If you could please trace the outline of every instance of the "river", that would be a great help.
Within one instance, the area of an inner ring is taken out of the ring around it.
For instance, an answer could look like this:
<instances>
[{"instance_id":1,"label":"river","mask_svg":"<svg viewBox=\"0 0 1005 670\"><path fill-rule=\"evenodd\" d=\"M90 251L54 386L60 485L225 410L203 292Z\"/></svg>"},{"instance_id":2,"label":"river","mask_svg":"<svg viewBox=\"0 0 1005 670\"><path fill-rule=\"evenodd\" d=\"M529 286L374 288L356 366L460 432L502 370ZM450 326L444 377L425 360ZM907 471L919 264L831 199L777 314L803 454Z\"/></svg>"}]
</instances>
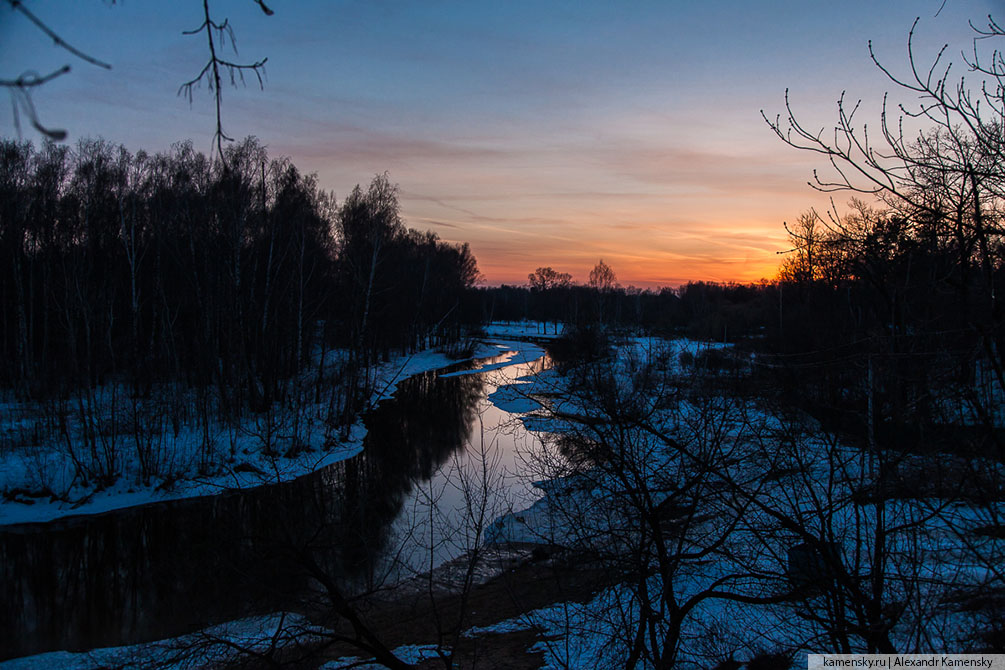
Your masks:
<instances>
[{"instance_id":1,"label":"river","mask_svg":"<svg viewBox=\"0 0 1005 670\"><path fill-rule=\"evenodd\" d=\"M0 660L59 649L82 650L162 639L240 617L285 609L298 610L316 589L318 571L336 577L347 590L363 589L419 573L466 552L476 537L478 525L531 504L535 495L523 456L534 448L535 438L513 414L494 405L488 397L500 387L549 364L546 358L506 366L511 353L412 376L399 384L394 395L363 416L368 431L361 454L292 481L211 496L154 503L93 515L61 518L50 522L0 528Z\"/></svg>"}]
</instances>

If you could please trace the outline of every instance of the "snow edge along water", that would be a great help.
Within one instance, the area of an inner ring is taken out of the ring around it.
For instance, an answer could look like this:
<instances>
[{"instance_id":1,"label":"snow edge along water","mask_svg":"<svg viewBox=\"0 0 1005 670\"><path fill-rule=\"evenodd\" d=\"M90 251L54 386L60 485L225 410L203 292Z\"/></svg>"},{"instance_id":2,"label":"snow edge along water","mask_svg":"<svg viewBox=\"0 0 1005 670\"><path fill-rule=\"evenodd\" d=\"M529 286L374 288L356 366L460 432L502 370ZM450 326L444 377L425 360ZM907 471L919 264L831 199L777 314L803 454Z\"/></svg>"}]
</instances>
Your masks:
<instances>
[{"instance_id":1,"label":"snow edge along water","mask_svg":"<svg viewBox=\"0 0 1005 670\"><path fill-rule=\"evenodd\" d=\"M149 504L216 495L289 481L360 454L367 431L361 414L349 431L349 437L330 448L302 453L292 458L245 454L241 463L252 461L245 471L230 469L211 476L181 478L171 488L158 490L156 485L142 486L122 476L116 484L103 490L86 493L76 500L0 498L0 529L25 524L45 523L70 517L97 515ZM376 388L371 398L370 409L394 396L399 384L410 377L472 361L476 364L472 369L446 373L442 376L456 376L480 373L515 364L532 362L544 354L542 347L521 338L538 337L536 324L491 324L469 358L451 359L446 354L430 349L396 358L378 367ZM4 473L0 485L4 491L17 488L25 477L24 472L30 465L28 454L15 451L0 454L0 472ZM487 359L498 358L501 354L508 354L503 360L485 364Z\"/></svg>"}]
</instances>

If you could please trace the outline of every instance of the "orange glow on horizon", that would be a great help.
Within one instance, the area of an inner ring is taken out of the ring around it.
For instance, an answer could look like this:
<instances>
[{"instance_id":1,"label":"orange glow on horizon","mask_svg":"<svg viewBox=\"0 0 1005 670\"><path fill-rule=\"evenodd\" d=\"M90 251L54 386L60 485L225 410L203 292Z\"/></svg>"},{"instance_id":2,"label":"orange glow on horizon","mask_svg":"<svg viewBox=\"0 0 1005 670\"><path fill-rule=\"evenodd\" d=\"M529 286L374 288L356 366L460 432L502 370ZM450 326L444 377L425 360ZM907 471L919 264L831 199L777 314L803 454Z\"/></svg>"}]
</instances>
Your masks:
<instances>
[{"instance_id":1,"label":"orange glow on horizon","mask_svg":"<svg viewBox=\"0 0 1005 670\"><path fill-rule=\"evenodd\" d=\"M575 282L585 283L592 268L601 258L613 268L621 285L642 288L677 287L692 281L751 283L776 277L782 253L790 247L783 223L813 207L822 212L830 207L830 197L806 186L805 174L812 174L812 159L803 154L784 154L788 160L769 164L760 142L734 142L730 153L685 151L669 147L671 139L663 138L664 151L655 151L656 141L642 147L630 141L599 152L592 147L556 155L551 164L526 168L501 159L487 175L460 171L458 165L441 166L434 183L432 174L400 174L402 215L408 227L434 231L445 241L470 244L483 278L481 285L527 285L527 275L541 266L572 274ZM450 191L441 191L438 182L458 185Z\"/></svg>"},{"instance_id":2,"label":"orange glow on horizon","mask_svg":"<svg viewBox=\"0 0 1005 670\"><path fill-rule=\"evenodd\" d=\"M541 266L572 274L575 283L586 283L590 271L601 258L615 271L620 285L646 289L675 288L692 281L723 283L754 283L775 278L782 259L781 253L790 247L782 222L793 219L808 207L792 203L789 215L776 221L718 222L694 222L649 218L654 223L605 225L593 221L498 225L487 231L459 220L451 228L428 226L447 241L468 243L478 262L482 286L527 285L528 275ZM411 227L423 228L423 221L413 219L408 222Z\"/></svg>"},{"instance_id":3,"label":"orange glow on horizon","mask_svg":"<svg viewBox=\"0 0 1005 670\"><path fill-rule=\"evenodd\" d=\"M679 264L668 258L664 263L657 259L633 263L619 262L617 255L609 254L601 258L615 270L619 284L623 287L632 286L643 289L676 288L693 281L703 281L715 283L733 283L746 284L775 279L781 258L774 254L760 260L734 261L710 261L705 264ZM483 277L478 285L487 287L503 285L528 285L527 276L539 267L550 266L556 270L571 273L576 284L585 284L593 264L586 265L562 263L560 258L553 262L530 263L524 268L482 261L479 257L479 268Z\"/></svg>"}]
</instances>

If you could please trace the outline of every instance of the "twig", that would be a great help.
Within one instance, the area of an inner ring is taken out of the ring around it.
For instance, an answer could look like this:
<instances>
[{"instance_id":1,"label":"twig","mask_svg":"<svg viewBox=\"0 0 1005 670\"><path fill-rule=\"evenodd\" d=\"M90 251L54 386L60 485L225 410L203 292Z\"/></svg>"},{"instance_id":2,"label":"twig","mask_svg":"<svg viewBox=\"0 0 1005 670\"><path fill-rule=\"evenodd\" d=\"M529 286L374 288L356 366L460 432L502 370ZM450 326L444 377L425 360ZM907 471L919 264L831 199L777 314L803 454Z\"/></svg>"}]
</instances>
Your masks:
<instances>
[{"instance_id":1,"label":"twig","mask_svg":"<svg viewBox=\"0 0 1005 670\"><path fill-rule=\"evenodd\" d=\"M91 56L69 44L63 39L45 23L24 6L20 0L7 0L14 11L18 11L27 18L49 37L52 39L55 45L69 52L80 59L97 66L106 69L112 69L111 65Z\"/></svg>"},{"instance_id":2,"label":"twig","mask_svg":"<svg viewBox=\"0 0 1005 670\"><path fill-rule=\"evenodd\" d=\"M222 23L217 23L212 20L208 0L203 0L203 21L200 26L192 30L183 31L183 35L197 35L205 31L210 57L197 76L181 85L177 95L185 95L191 104L193 97L193 89L206 79L208 87L214 95L216 118L216 128L214 136L217 152L222 163L226 166L222 145L223 141L234 141L223 131L222 118L221 68L226 68L232 85L236 86L237 78L244 84L244 72L249 69L256 75L260 88L264 88L263 75L267 58L251 63L243 64L226 60L217 55L217 38L221 47L225 44L227 35L230 37L231 47L237 54L236 42L233 31L226 18ZM272 10L267 7L262 0L255 0L266 15L273 15ZM218 37L214 39L214 30Z\"/></svg>"}]
</instances>

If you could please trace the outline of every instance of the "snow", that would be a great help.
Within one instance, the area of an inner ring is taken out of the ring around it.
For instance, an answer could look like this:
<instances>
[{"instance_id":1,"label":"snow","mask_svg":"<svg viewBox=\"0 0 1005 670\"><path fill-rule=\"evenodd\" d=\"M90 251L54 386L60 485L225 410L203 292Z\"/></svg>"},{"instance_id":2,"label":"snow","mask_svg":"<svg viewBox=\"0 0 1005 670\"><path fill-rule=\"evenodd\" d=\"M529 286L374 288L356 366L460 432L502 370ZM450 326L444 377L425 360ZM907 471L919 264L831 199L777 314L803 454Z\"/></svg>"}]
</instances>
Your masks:
<instances>
[{"instance_id":1,"label":"snow","mask_svg":"<svg viewBox=\"0 0 1005 670\"><path fill-rule=\"evenodd\" d=\"M516 414L527 413L534 411L540 408L541 404L536 400L527 396L521 389L512 385L508 385L499 388L489 396L490 401L497 407L505 411Z\"/></svg>"},{"instance_id":2,"label":"snow","mask_svg":"<svg viewBox=\"0 0 1005 670\"><path fill-rule=\"evenodd\" d=\"M697 374L684 361L725 345L635 337L621 341L608 380L610 390L647 402L657 431L682 444L700 444L714 434L723 480L757 482L759 504L745 510L743 521L730 531L716 560L683 561L674 572L673 595L680 602L720 581L741 591L760 580L784 589L788 579L788 549L805 539L784 528L772 530L779 514L834 544L842 563L852 574L871 575L868 545L880 519L876 504L861 494L871 487L870 465L861 452L823 433L813 421L803 421L800 429L753 400L669 395L673 402L657 402L659 382ZM889 499L884 509L889 555L886 600L907 603L890 635L897 649L944 652L963 648L978 629L979 613L953 606L950 597L965 589L975 592L1002 585L1003 539L971 532L983 526L1003 526L1005 504L955 500L952 505L916 489L912 497ZM486 533L486 542L522 542L572 546L584 542L623 542L630 533L609 533L604 530L624 529L627 514L619 482L599 469L571 472L560 453L533 453L545 477L534 483L541 495L530 507L498 517ZM808 652L829 650L818 623L804 616L810 601L757 606L706 598L690 612L682 628L682 650L678 668L708 668L735 654L738 661L781 650L791 651L793 667L803 667ZM467 636L535 629L543 639L531 649L545 654L544 668L592 668L624 657L623 631L638 619L638 594L627 582L603 590L587 603L561 602L493 625L468 629ZM527 429L547 434L575 430L577 415L603 423L590 398L573 392L570 379L553 370L537 370L500 386L489 398L500 410L520 414ZM639 431L627 441L641 463L640 481L651 488L656 503L672 494L656 484L687 470L679 457L662 441ZM524 323L494 324L487 331L500 339L478 353L495 356L475 370L451 374L485 372L535 359L541 350L507 338L541 337L540 326ZM696 522L708 533L688 542L716 536L729 522L735 502L712 493L704 501L708 518ZM431 352L402 362L384 387L387 394L397 379L444 362ZM986 472L1000 482L1004 472L999 464L946 458L942 471ZM436 645L408 645L394 651L410 663L437 656ZM645 583L650 594L659 593L664 586L656 574ZM902 473L923 466L911 457L902 460ZM323 666L331 670L361 659L339 659ZM750 583L726 578L733 573L752 575ZM54 664L78 656L51 655ZM0 670L33 666L0 664Z\"/></svg>"},{"instance_id":3,"label":"snow","mask_svg":"<svg viewBox=\"0 0 1005 670\"><path fill-rule=\"evenodd\" d=\"M649 378L656 368L681 377L691 375L681 351L696 356L702 349L723 347L689 342L662 342L652 338L628 338L620 343L603 388L624 398L641 399L658 433L672 438L678 444L706 444L714 435L722 482L746 481L757 487L759 504L744 511L741 524L731 529L716 560L684 561L675 568L673 594L679 603L731 574L748 575L746 580L730 577L725 589L789 588L788 550L805 539L778 526L778 518L792 519L812 535L834 545L842 563L852 575L871 575L870 540L881 522L875 502L863 495L872 489L871 465L863 453L822 432L814 421L795 423L748 399L667 394L656 403L661 387ZM885 602L908 604L889 633L896 649L943 652L974 643L980 614L952 605L951 597L962 589L975 594L1002 587L1004 538L974 535L974 528L1003 526L1005 504L957 500L951 505L931 493L929 482L918 478L934 461L891 454L882 457L899 463L899 475L911 477L900 496L886 501L883 525L886 529ZM529 508L497 518L487 533L487 541L532 543L600 549L616 555L621 542L630 541L631 496L617 477L598 469L584 469L570 477L560 458L554 457L551 474L534 485L545 494ZM830 643L806 612L807 602L754 606L705 598L684 621L680 667L711 667L735 653L737 661L786 649L793 654L793 668L802 666L809 651L826 651ZM637 619L638 594L626 583L609 588L588 604L561 603L497 625L468 631L472 635L535 628L548 638L534 647L546 655L545 668L600 667L618 652L618 642ZM590 417L588 435L605 421L591 397L573 392L567 380L552 372L526 379L527 386L497 391L500 402L531 413L523 420L529 429L550 432L585 430L573 417ZM623 446L634 454L638 481L645 481L655 504L670 494L658 484L688 474L669 445L629 426L620 426L628 435ZM719 536L735 513L735 502L710 490L701 503L708 519L700 521L692 550ZM938 462L939 473L960 473L959 484L973 486L975 472L991 482L1002 481L1003 467L987 460L943 457ZM561 416L533 410L533 399L541 399ZM663 584L653 576L647 592L658 595Z\"/></svg>"}]
</instances>

